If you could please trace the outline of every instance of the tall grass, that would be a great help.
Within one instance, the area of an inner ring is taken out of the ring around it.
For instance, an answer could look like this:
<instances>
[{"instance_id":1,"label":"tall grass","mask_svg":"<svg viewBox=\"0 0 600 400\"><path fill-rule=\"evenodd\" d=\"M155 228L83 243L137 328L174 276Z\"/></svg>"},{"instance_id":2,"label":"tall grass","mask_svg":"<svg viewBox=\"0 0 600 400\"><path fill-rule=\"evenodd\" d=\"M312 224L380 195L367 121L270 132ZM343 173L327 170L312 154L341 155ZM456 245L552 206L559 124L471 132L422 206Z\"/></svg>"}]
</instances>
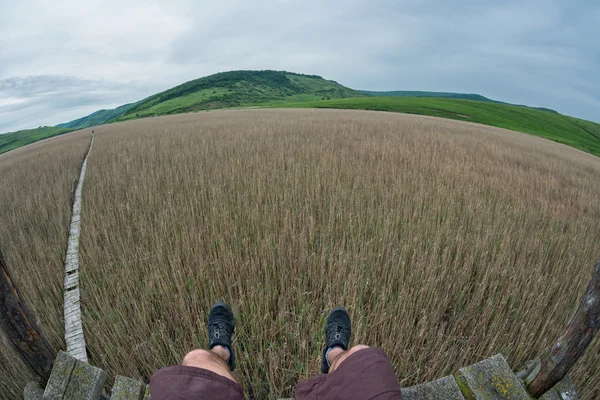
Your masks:
<instances>
[{"instance_id":1,"label":"tall grass","mask_svg":"<svg viewBox=\"0 0 600 400\"><path fill-rule=\"evenodd\" d=\"M440 377L501 351L515 370L548 346L562 332L600 254L599 160L585 153L535 137L488 127L424 117L358 111L304 110L253 110L189 114L98 127L86 177L82 217L81 280L84 324L91 362L114 374L147 379L158 368L179 362L189 349L206 346L205 322L210 306L217 300L227 300L236 314L235 350L239 359L237 373L249 395L262 399L291 394L298 380L318 372L326 311L339 304L349 309L354 323L353 343L384 347L403 387ZM69 212L61 217L64 229L47 232L61 239L51 246L12 246L10 265L17 265L18 257L33 257L31 276L28 292L36 301L36 314L41 316L43 297L35 294L34 287L57 291L52 301L59 301ZM599 398L600 343L597 339L573 374L583 399ZM13 202L46 189L47 172L37 168ZM52 305L42 324L60 346L62 330L59 305ZM51 216L58 200L38 199L37 206ZM34 220L33 242L52 224ZM39 146L39 150L63 157L70 149ZM70 162L77 166L88 140L82 140ZM56 169L51 186L60 188L67 175ZM49 251L56 251L57 265L41 262ZM16 221L12 233L24 228Z\"/></svg>"},{"instance_id":2,"label":"tall grass","mask_svg":"<svg viewBox=\"0 0 600 400\"><path fill-rule=\"evenodd\" d=\"M5 256L12 276L35 320L44 330L53 346L59 349L64 348L63 302L62 295L64 272L63 264L70 218L71 192L75 188L74 181L78 176L81 159L89 142L89 133L80 132L65 135L34 144L0 155L0 248ZM7 341L1 340L0 345L0 399L22 399L24 385L33 378L24 364L16 358L14 350L10 348Z\"/></svg>"},{"instance_id":3,"label":"tall grass","mask_svg":"<svg viewBox=\"0 0 600 400\"><path fill-rule=\"evenodd\" d=\"M236 350L239 358L238 374L249 394L258 398L291 395L297 381L317 372L327 310L341 304L349 309L354 323L354 342L385 348L403 387L436 378L501 351L515 369L547 347L564 328L600 253L599 159L576 150L537 138L498 129L421 117L362 112L289 110L215 112L147 120L98 128L84 195L82 266L83 309L92 362L111 372L147 379L158 368L179 362L191 348L206 346L205 321L210 306L219 299L231 303L237 318ZM574 374L584 398L598 397L598 342Z\"/></svg>"}]
</instances>

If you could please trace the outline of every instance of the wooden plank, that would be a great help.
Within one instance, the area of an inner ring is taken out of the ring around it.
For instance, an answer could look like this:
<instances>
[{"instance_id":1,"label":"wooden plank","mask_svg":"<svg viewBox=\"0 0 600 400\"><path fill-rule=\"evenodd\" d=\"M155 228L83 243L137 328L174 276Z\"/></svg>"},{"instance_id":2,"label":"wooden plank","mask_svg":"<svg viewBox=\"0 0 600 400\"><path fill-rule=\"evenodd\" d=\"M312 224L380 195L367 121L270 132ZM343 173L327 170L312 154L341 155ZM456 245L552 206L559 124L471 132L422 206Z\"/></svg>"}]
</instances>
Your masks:
<instances>
[{"instance_id":1,"label":"wooden plank","mask_svg":"<svg viewBox=\"0 0 600 400\"><path fill-rule=\"evenodd\" d=\"M107 378L106 372L96 367L90 365L77 359L66 391L65 390L64 400L99 400Z\"/></svg>"},{"instance_id":2,"label":"wooden plank","mask_svg":"<svg viewBox=\"0 0 600 400\"><path fill-rule=\"evenodd\" d=\"M41 330L34 321L10 275L2 253L0 250L0 327L6 334L9 343L14 348L21 358L44 382L49 379L56 353Z\"/></svg>"},{"instance_id":3,"label":"wooden plank","mask_svg":"<svg viewBox=\"0 0 600 400\"><path fill-rule=\"evenodd\" d=\"M92 366L73 357L65 352L61 351L54 363L54 367L43 395L43 400L96 400L100 398L107 376L105 372L98 368Z\"/></svg>"},{"instance_id":4,"label":"wooden plank","mask_svg":"<svg viewBox=\"0 0 600 400\"><path fill-rule=\"evenodd\" d=\"M67 290L76 288L79 284L79 276L78 272L74 272L76 273L66 275L64 281L64 289Z\"/></svg>"},{"instance_id":5,"label":"wooden plank","mask_svg":"<svg viewBox=\"0 0 600 400\"><path fill-rule=\"evenodd\" d=\"M140 381L125 377L121 376L117 376L113 388L111 398L113 400L143 400L146 390L146 386Z\"/></svg>"},{"instance_id":6,"label":"wooden plank","mask_svg":"<svg viewBox=\"0 0 600 400\"><path fill-rule=\"evenodd\" d=\"M24 400L42 400L44 392L44 390L35 382L28 382L24 389L23 397L24 395Z\"/></svg>"},{"instance_id":7,"label":"wooden plank","mask_svg":"<svg viewBox=\"0 0 600 400\"><path fill-rule=\"evenodd\" d=\"M465 398L472 400L531 400L522 384L510 368L502 355L498 354L491 358L470 366L460 369L455 376L458 384Z\"/></svg>"},{"instance_id":8,"label":"wooden plank","mask_svg":"<svg viewBox=\"0 0 600 400\"><path fill-rule=\"evenodd\" d=\"M44 392L43 399L46 400L63 399L65 393L73 370L74 369L76 360L64 352L60 351L55 361L53 369Z\"/></svg>"},{"instance_id":9,"label":"wooden plank","mask_svg":"<svg viewBox=\"0 0 600 400\"><path fill-rule=\"evenodd\" d=\"M447 376L431 382L424 383L416 386L401 389L403 400L465 400L460 390L454 377L452 376Z\"/></svg>"}]
</instances>

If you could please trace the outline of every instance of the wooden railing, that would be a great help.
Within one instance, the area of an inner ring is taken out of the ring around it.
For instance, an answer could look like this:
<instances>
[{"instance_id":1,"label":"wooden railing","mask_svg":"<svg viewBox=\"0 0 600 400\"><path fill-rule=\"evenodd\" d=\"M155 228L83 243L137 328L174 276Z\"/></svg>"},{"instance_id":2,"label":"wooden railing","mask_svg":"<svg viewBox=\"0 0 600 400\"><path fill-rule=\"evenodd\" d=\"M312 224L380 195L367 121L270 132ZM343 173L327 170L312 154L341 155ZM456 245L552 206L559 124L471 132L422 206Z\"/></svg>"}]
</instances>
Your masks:
<instances>
[{"instance_id":1,"label":"wooden railing","mask_svg":"<svg viewBox=\"0 0 600 400\"><path fill-rule=\"evenodd\" d=\"M528 391L534 398L538 398L564 378L582 355L600 330L600 260L594 267L594 272L585 293L581 298L577 307L565 331L548 351L543 354L529 366L530 370L524 379Z\"/></svg>"},{"instance_id":2,"label":"wooden railing","mask_svg":"<svg viewBox=\"0 0 600 400\"><path fill-rule=\"evenodd\" d=\"M0 249L0 328L5 332L9 342L19 355L22 360L44 381L48 381L56 355L55 351L46 338L43 332L35 323L10 275L3 256Z\"/></svg>"}]
</instances>

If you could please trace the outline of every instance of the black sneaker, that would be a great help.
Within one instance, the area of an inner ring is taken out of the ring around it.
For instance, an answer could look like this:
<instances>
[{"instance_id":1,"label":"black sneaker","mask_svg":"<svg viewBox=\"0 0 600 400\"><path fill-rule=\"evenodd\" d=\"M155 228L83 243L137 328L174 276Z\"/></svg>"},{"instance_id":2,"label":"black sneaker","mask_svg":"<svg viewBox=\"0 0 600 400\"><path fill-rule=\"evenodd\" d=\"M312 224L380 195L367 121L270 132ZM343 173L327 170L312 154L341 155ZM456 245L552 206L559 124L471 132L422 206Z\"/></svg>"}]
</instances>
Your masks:
<instances>
[{"instance_id":1,"label":"black sneaker","mask_svg":"<svg viewBox=\"0 0 600 400\"><path fill-rule=\"evenodd\" d=\"M351 323L349 315L345 309L340 307L332 310L327 318L325 330L326 336L326 345L323 351L321 371L323 373L328 373L330 368L327 361L326 355L328 348L340 346L344 350L348 350L348 347L351 334Z\"/></svg>"},{"instance_id":2,"label":"black sneaker","mask_svg":"<svg viewBox=\"0 0 600 400\"><path fill-rule=\"evenodd\" d=\"M235 329L235 325L233 312L227 304L220 302L213 306L209 314L207 327L208 329L209 340L208 349L212 349L215 345L220 345L227 348L230 352L230 356L227 363L229 366L231 371L233 371L235 367L235 359L231 344L232 336Z\"/></svg>"}]
</instances>

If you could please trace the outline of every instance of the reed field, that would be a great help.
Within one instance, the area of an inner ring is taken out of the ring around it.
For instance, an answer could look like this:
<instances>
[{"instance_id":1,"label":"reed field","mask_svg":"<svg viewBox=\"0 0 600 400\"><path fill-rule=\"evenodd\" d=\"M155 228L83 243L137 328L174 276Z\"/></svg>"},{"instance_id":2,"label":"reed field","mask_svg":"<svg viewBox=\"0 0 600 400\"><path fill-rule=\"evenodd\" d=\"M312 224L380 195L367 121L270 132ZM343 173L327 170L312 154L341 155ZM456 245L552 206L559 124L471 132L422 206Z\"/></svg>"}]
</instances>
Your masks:
<instances>
[{"instance_id":1,"label":"reed field","mask_svg":"<svg viewBox=\"0 0 600 400\"><path fill-rule=\"evenodd\" d=\"M4 255L12 276L28 307L54 347L64 349L63 297L62 292L64 273L63 265L71 211L72 197L81 162L90 140L89 132L80 132L57 137L14 150L0 156L0 249ZM32 377L5 340L0 340L0 399L22 399L22 388Z\"/></svg>"},{"instance_id":2,"label":"reed field","mask_svg":"<svg viewBox=\"0 0 600 400\"><path fill-rule=\"evenodd\" d=\"M291 109L218 111L146 119L97 127L83 193L80 281L85 334L91 363L105 369L112 378L117 374L148 380L156 369L178 363L190 349L207 346L206 317L213 302L228 301L237 317L234 344L238 365L235 372L249 396L260 400L292 395L297 381L319 372L325 316L332 307L346 306L353 320L353 343L385 348L402 387L441 377L500 352L515 370L547 348L563 332L600 256L600 158L533 136L470 123L419 116L364 111ZM56 138L0 156L1 216L12 220L0 227L0 247L39 321L57 347L62 346L62 263L66 246L71 189L89 140L89 129ZM596 339L572 375L582 399L600 399L600 340ZM2 390L20 391L25 382L7 345L2 346Z\"/></svg>"}]
</instances>

